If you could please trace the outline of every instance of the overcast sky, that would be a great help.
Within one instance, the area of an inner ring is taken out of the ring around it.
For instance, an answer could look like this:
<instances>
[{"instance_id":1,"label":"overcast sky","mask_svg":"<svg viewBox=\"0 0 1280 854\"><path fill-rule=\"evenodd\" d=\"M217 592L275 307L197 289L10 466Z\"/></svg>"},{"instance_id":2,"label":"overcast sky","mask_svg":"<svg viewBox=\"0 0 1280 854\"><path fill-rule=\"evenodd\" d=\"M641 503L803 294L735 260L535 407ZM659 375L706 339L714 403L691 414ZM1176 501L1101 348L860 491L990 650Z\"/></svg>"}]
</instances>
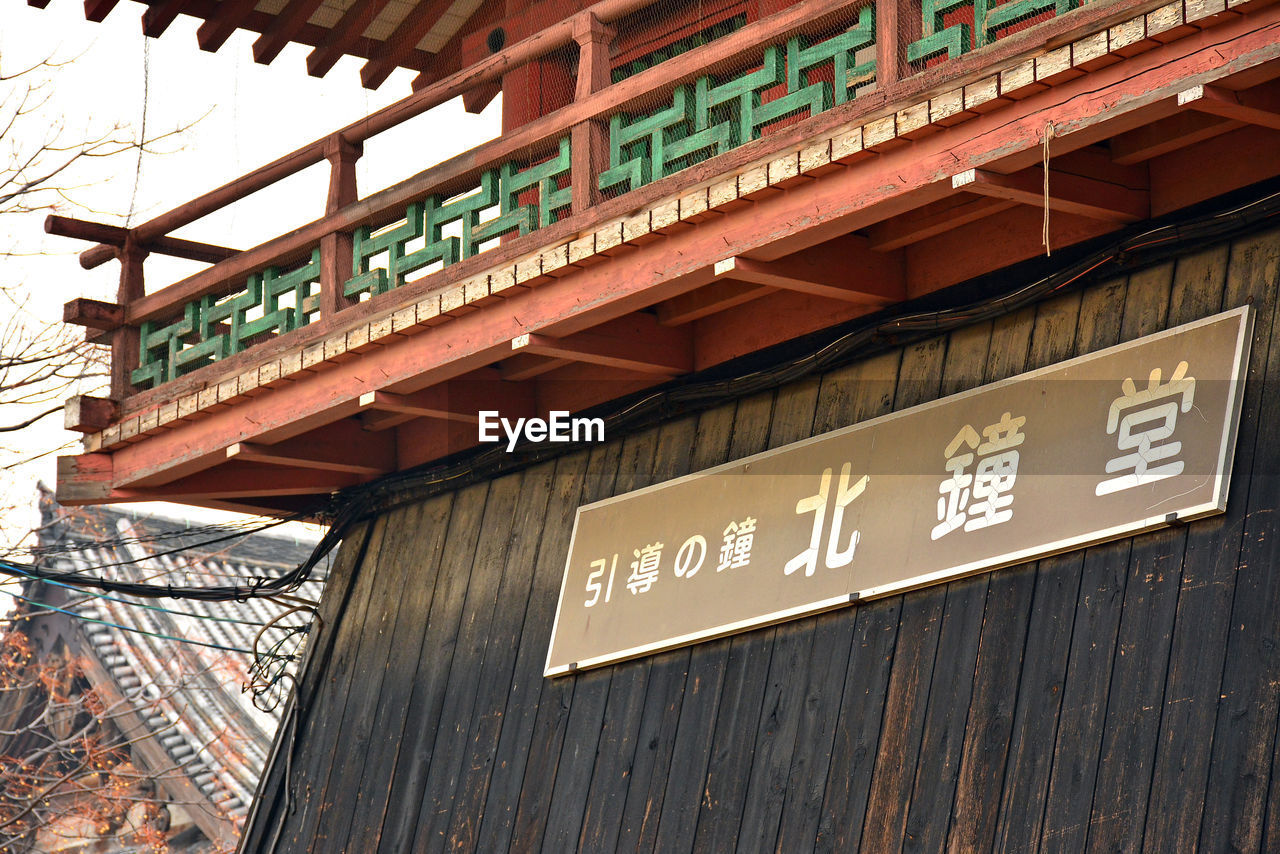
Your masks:
<instances>
[{"instance_id":1,"label":"overcast sky","mask_svg":"<svg viewBox=\"0 0 1280 854\"><path fill-rule=\"evenodd\" d=\"M141 222L232 179L409 94L412 73L401 70L374 93L359 86L359 61L346 58L321 80L305 74L306 48L291 44L269 68L252 62L251 46L256 35L239 30L216 55L197 49L195 19L181 16L160 39L145 39L141 33L142 4L124 1L100 24L85 22L81 0L53 0L44 11L29 7L21 0L9 0L0 16L0 76L50 58L69 64L48 72L50 98L41 114L25 118L4 143L6 157L13 146L38 142L51 128L62 124L64 141L92 138L118 125L140 134L145 106L146 136L152 137L192 124L191 130L158 145L166 153L144 154L140 164L133 153L89 163L70 178L76 200L93 211L66 209L65 214L114 223ZM0 275L6 283L19 282L31 296L32 310L53 323L60 319L62 303L77 296L113 299L119 266L113 262L89 273L80 269L74 255L88 245L42 234L42 215L0 218L0 249L51 252L50 256L0 260ZM368 143L360 170L361 194L379 189L498 134L499 100L481 116L469 116L457 100ZM319 166L221 214L181 230L178 235L244 249L322 214L328 167ZM33 452L62 442L61 419L55 415L29 434L4 438L7 451ZM49 457L27 466L9 478L3 489L33 495L37 477L53 485L54 461ZM149 293L203 266L152 258L146 263ZM24 520L2 519L3 524L34 524L31 514Z\"/></svg>"}]
</instances>

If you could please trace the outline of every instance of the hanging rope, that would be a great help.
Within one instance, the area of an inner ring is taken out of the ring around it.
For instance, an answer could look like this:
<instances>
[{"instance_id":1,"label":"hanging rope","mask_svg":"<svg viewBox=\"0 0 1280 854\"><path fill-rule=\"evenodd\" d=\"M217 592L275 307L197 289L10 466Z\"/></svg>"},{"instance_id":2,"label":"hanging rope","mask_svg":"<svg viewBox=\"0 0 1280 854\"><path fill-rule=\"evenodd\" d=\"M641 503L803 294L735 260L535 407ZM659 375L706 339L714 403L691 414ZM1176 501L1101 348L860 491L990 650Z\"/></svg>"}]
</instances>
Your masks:
<instances>
[{"instance_id":1,"label":"hanging rope","mask_svg":"<svg viewBox=\"0 0 1280 854\"><path fill-rule=\"evenodd\" d=\"M1049 204L1050 195L1049 184L1049 177L1050 141L1054 136L1054 128L1052 122L1048 122L1045 127L1043 139L1043 210L1042 241L1048 258L1051 254L1049 224L1050 213Z\"/></svg>"}]
</instances>

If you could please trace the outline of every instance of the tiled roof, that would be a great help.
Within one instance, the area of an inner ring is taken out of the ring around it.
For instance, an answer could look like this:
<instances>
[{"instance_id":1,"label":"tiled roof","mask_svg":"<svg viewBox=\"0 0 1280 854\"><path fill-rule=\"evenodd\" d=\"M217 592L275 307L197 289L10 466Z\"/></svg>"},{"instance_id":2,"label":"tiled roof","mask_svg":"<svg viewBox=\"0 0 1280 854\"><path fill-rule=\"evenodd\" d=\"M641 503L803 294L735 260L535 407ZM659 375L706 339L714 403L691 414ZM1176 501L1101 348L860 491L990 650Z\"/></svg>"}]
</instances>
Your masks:
<instances>
[{"instance_id":1,"label":"tiled roof","mask_svg":"<svg viewBox=\"0 0 1280 854\"><path fill-rule=\"evenodd\" d=\"M125 596L111 597L75 592L73 611L87 619L76 622L88 645L123 694L146 698L144 717L148 728L177 768L195 784L222 818L241 824L249 808L283 710L283 703L268 712L257 708L245 688L253 656L241 650L260 648L284 641L287 651L301 654L301 645L277 628L262 628L288 612L291 606L258 597L238 602L205 602L187 599L140 600ZM42 504L45 526L40 538L48 568L122 580L191 586L227 585L282 574L302 562L311 552L315 541L269 530L231 541L212 543L209 529L116 507L59 508L47 499ZM322 563L293 595L318 602L328 564ZM281 624L297 625L308 621L305 612L285 616ZM103 623L133 627L151 635L127 631ZM208 646L168 640L154 635L180 638ZM169 610L140 607L138 602ZM296 660L286 666L296 670Z\"/></svg>"}]
</instances>

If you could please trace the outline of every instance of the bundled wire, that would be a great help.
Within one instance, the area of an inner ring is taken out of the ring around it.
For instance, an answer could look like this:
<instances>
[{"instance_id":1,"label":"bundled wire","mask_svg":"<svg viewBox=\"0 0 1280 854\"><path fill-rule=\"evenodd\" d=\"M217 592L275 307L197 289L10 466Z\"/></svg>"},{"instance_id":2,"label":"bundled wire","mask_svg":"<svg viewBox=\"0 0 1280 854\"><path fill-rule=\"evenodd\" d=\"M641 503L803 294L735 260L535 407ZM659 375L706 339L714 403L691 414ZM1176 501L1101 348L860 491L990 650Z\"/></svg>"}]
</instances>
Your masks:
<instances>
[{"instance_id":1,"label":"bundled wire","mask_svg":"<svg viewBox=\"0 0 1280 854\"><path fill-rule=\"evenodd\" d=\"M248 580L248 584L208 585L193 586L116 580L87 575L82 571L66 571L52 570L38 565L0 559L0 574L143 598L166 598L205 601L242 601L257 597L269 597L292 591L309 579L313 570L338 543L349 524L346 520L354 513L363 511L361 502L353 502L333 516L333 522L306 560L295 568L278 576L262 576ZM205 547L211 544L245 536L254 531L247 531L228 534L163 552L153 553L135 560L104 564L89 568L94 571L137 563L159 557ZM282 523L288 519L259 527L257 531Z\"/></svg>"}]
</instances>

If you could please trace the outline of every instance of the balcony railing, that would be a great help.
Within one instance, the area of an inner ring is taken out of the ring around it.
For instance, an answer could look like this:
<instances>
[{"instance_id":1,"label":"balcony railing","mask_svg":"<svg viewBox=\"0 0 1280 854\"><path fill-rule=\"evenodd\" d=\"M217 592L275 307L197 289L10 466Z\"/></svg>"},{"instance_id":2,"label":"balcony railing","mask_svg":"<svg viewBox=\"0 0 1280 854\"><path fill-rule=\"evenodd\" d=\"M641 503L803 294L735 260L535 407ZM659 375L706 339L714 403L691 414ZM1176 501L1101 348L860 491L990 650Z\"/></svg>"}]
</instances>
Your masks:
<instances>
[{"instance_id":1,"label":"balcony railing","mask_svg":"<svg viewBox=\"0 0 1280 854\"><path fill-rule=\"evenodd\" d=\"M678 188L683 170L747 145L766 153L771 132L833 112L852 119L982 76L993 64L1059 45L1161 4L1131 0L1099 0L1077 10L1084 0L807 0L737 29L722 26L711 41L611 83L608 25L653 0L606 0L348 127L142 225L106 235L115 245L100 245L82 253L82 265L92 268L116 256L123 263L118 305L69 307L68 319L95 327L113 343L113 396L133 409L153 401L156 387L206 368L213 379L219 362L273 340L300 345L341 327L350 309L362 300L377 300L391 309L396 298L382 296L410 284L447 285L481 270L500 255L515 257ZM364 141L467 91L498 80L504 73L577 42L577 89L572 102L493 141L365 198L357 197L354 172ZM330 163L330 188L324 217L262 245L234 254L168 236L171 232L325 159ZM142 262L150 250L213 262L209 268L151 294L144 292ZM56 219L49 228L71 236L105 239L86 224Z\"/></svg>"}]
</instances>

